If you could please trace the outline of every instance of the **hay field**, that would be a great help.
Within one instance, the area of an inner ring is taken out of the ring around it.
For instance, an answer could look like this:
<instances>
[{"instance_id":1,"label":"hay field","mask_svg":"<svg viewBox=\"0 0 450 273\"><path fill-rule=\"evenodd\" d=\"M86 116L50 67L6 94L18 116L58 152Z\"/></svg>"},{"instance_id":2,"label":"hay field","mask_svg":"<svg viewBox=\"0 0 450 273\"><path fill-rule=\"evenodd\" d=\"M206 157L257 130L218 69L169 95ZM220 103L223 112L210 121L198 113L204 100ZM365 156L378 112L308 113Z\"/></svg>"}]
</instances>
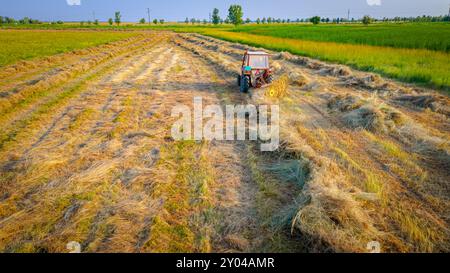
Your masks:
<instances>
[{"instance_id":1,"label":"hay field","mask_svg":"<svg viewBox=\"0 0 450 273\"><path fill-rule=\"evenodd\" d=\"M80 242L81 252L367 252L367 242L380 241L383 252L449 252L449 217L450 193L449 98L438 91L400 83L374 74L287 53L269 52L276 79L274 86L241 94L235 83L241 55L249 46L200 35L153 31L139 34L107 44L0 67L0 252L68 252L67 242ZM178 104L192 106L193 97L203 97L203 105L217 104L223 106L233 104L280 105L280 126L281 148L274 152L260 152L258 141L175 141L171 135L171 127L176 118L171 116L171 109Z\"/></svg>"}]
</instances>

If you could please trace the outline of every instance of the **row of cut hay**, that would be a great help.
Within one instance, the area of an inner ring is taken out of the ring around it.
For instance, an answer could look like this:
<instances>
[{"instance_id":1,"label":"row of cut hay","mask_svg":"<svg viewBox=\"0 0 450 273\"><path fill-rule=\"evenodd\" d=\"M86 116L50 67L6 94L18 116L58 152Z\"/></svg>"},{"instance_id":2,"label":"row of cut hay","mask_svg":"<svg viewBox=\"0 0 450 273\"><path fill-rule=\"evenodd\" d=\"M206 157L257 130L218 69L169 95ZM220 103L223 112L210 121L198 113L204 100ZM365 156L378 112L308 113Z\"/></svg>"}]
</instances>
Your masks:
<instances>
[{"instance_id":1,"label":"row of cut hay","mask_svg":"<svg viewBox=\"0 0 450 273\"><path fill-rule=\"evenodd\" d=\"M305 200L310 200L309 203L303 204L294 220L294 227L302 232L303 236L315 238L319 237L323 241L330 245L334 251L365 251L364 242L377 239L383 242L387 242L392 246L398 244L390 251L395 251L400 249L412 251L432 251L440 248L438 244L443 237L438 223L437 228L431 228L428 224L418 223L427 220L414 218L415 212L405 209L399 209L393 212L392 217L396 215L404 215L404 217L396 217L396 221L402 225L403 232L407 233L414 230L419 236L413 236L401 243L394 237L386 236L382 230L378 229L372 215L367 214L365 207L361 205L361 200L375 200L379 198L361 190L354 193L354 186L333 159L320 155L306 143L301 144L300 138L293 137L296 133L288 130L281 138L288 143L289 150L303 154L312 160L311 175L304 192ZM385 105L378 107L358 105L359 104L351 99L349 103L337 102L337 108L347 112L346 120L352 128L364 128L380 132L384 132L397 128L403 128L403 116L397 111ZM380 179L372 174L364 171L361 175L366 178L365 188L381 192ZM334 66L330 67L316 66L317 70L324 74L324 69L334 76L346 77L346 72ZM303 79L300 75L291 75L290 80L294 83L298 77L301 86ZM405 245L409 240L416 240L418 246L411 248ZM417 224L406 227L405 222L406 217ZM368 85L378 80L373 76L367 76ZM392 197L391 202L397 204L396 197ZM430 238L431 234L435 234L436 240ZM291 128L287 121L284 128ZM394 227L384 227L388 230ZM353 192L346 191L353 188ZM386 187L385 191L389 191Z\"/></svg>"},{"instance_id":2,"label":"row of cut hay","mask_svg":"<svg viewBox=\"0 0 450 273\"><path fill-rule=\"evenodd\" d=\"M450 166L450 148L446 139L437 136L433 136L424 128L409 118L399 111L383 103L373 99L365 100L359 97L348 94L344 95L338 95L329 99L328 103L328 107L332 110L342 113L341 117L345 124L351 128L356 129L363 129L371 131L375 133L390 133L407 145L415 152L429 157L433 157L444 166Z\"/></svg>"},{"instance_id":3,"label":"row of cut hay","mask_svg":"<svg viewBox=\"0 0 450 273\"><path fill-rule=\"evenodd\" d=\"M59 92L56 92L42 103L38 105L28 114L15 121L6 129L0 134L1 145L4 149L6 143L10 143L16 140L20 135L24 136L24 131L28 131L27 127L31 128L36 127L36 120L40 120L40 115L46 114L49 111L60 104L61 102L66 100L79 92L81 87L85 85L88 80L95 78L100 71L111 66L111 62L116 58L124 57L125 55L129 53L129 49L117 53L117 56L103 62L87 72L74 81L62 86L62 87L55 89ZM142 50L141 45L133 48L136 51ZM149 40L148 45L153 45L155 41Z\"/></svg>"},{"instance_id":4,"label":"row of cut hay","mask_svg":"<svg viewBox=\"0 0 450 273\"><path fill-rule=\"evenodd\" d=\"M344 175L339 173L339 168L332 161L325 157L318 156L315 151L302 141L292 130L282 130L281 141L287 143L287 147L283 148L294 153L300 153L302 157L310 159L310 172L308 181L304 186L304 191L305 200L310 200L302 205L292 223L294 228L302 232L306 244L309 239L313 243L313 237L329 244L333 251L364 251L364 247L360 241L371 240L377 237L377 231L364 209L357 205L353 197L354 195L343 190L344 186L348 187L348 181L346 181ZM197 47L193 50L196 50L210 61L214 61L214 65L222 66L216 58L212 58L207 53L205 56L201 49ZM288 123L289 119L283 119L280 128L293 128ZM258 103L267 102L263 96ZM283 113L284 118L291 113ZM336 226L336 221L342 226ZM317 249L317 251L323 251L323 249Z\"/></svg>"},{"instance_id":5,"label":"row of cut hay","mask_svg":"<svg viewBox=\"0 0 450 273\"><path fill-rule=\"evenodd\" d=\"M25 214L18 212L7 218L0 231L2 242L3 251L36 252L40 249L51 252L66 252L65 244L71 240L81 243L83 251L104 251L111 250L129 252L136 251L132 241L137 240L135 236L149 224L149 219L159 209L159 202L144 194L145 182L150 180L147 169L135 166L144 163L139 159L130 158L137 154L136 145L126 145L126 151L120 149L123 145L119 139L108 140L103 132L98 132L96 122L85 118L81 122L92 126L77 125L71 128L76 133L62 145L54 145L62 138L47 139L47 145L54 147L41 156L37 152L33 168L26 172L19 171L16 181L20 181L13 191L17 197L8 199L12 207L16 200L28 202L26 193L31 189L37 190L38 200L36 204L28 204L32 209L26 210ZM96 75L107 81L108 77L103 76L119 66L128 66L134 59L124 62L127 54L137 53L141 49L137 48L132 51L128 51L110 61L109 65L105 66L107 70L97 71ZM133 118L138 114L127 114L121 126L135 127L140 123ZM99 102L95 102L98 111L103 105ZM57 133L69 137L73 132L67 134L62 131ZM144 105L140 99L132 101L141 104L140 109ZM87 97L96 101L97 95ZM136 171L140 174L139 178L133 176ZM3 202L1 208L4 209L8 202ZM107 121L110 116L105 116L102 121ZM137 170L126 171L131 166ZM112 242L105 240L105 236L111 238ZM92 100L85 103L91 107ZM40 185L33 185L33 183L43 183ZM131 94L137 94L134 89ZM123 174L119 173L124 168ZM53 164L57 160L59 164ZM38 180L44 178L43 182Z\"/></svg>"},{"instance_id":6,"label":"row of cut hay","mask_svg":"<svg viewBox=\"0 0 450 273\"><path fill-rule=\"evenodd\" d=\"M94 67L109 59L130 49L131 48L135 48L149 42L147 39L142 39L138 42L132 43L126 48L120 46L108 49L108 51L102 51L85 60L79 62L62 68L59 72L53 75L50 75L31 85L26 86L21 90L12 94L6 93L0 99L0 112L3 116L13 111L17 110L18 107L22 107L40 97L53 87L61 85L67 82L77 76L92 69Z\"/></svg>"},{"instance_id":7,"label":"row of cut hay","mask_svg":"<svg viewBox=\"0 0 450 273\"><path fill-rule=\"evenodd\" d=\"M278 61L287 61L317 71L323 75L328 75L341 78L343 85L351 87L361 88L392 98L393 101L397 101L409 106L427 109L449 116L450 114L450 100L446 97L439 94L438 93L402 85L391 81L385 80L376 74L360 72L353 72L348 66L329 64L306 57L298 56L285 52L273 53L275 60L272 65L276 71L281 69L282 65ZM219 45L216 49L225 54L239 58L238 53L232 50L224 50L227 48L233 48L234 43L200 35L194 34L194 38L188 38L193 42L214 50L214 44ZM260 48L245 46L241 50L250 49L255 50L259 50Z\"/></svg>"},{"instance_id":8,"label":"row of cut hay","mask_svg":"<svg viewBox=\"0 0 450 273\"><path fill-rule=\"evenodd\" d=\"M230 61L217 54L214 54L207 50L202 49L202 48L188 43L180 40L179 40L175 42L177 45L194 53L194 54L204 58L210 62L211 63L219 67L219 69L230 75L235 76L237 75L238 68L237 64Z\"/></svg>"},{"instance_id":9,"label":"row of cut hay","mask_svg":"<svg viewBox=\"0 0 450 273\"><path fill-rule=\"evenodd\" d=\"M45 57L41 59L29 61L20 61L12 65L6 67L1 70L5 73L0 84L1 90L0 96L5 97L9 95L7 90L14 90L14 93L20 92L20 89L29 85L39 82L52 75L55 75L63 70L75 65L79 65L82 61L88 61L97 57L110 51L115 51L119 48L123 47L127 48L138 42L144 38L142 34L137 36L123 40L94 47L78 50L71 52ZM22 63L26 63L31 68L21 71L15 71L16 67L21 65ZM12 70L11 75L5 72Z\"/></svg>"},{"instance_id":10,"label":"row of cut hay","mask_svg":"<svg viewBox=\"0 0 450 273\"><path fill-rule=\"evenodd\" d=\"M37 93L24 98L15 105L16 106L5 110L0 120L4 127L4 130L1 135L2 141L6 140L20 131L22 126L28 123L27 118L28 116L32 115L45 105L52 101L54 97L62 97L66 89L70 89L75 86L83 82L88 75L92 75L96 71L96 67L103 65L116 56L127 53L130 49L140 49L142 46L154 43L154 40L142 40L146 43L139 43L135 46L124 49L117 48L114 52L109 52L107 57L103 59L98 59L91 67L87 68L85 63L82 67L83 72L77 72L73 71L74 77L73 79L67 79L67 82L55 83L57 85L50 86L48 90L43 90L32 88L29 91L36 90ZM31 108L31 110L27 112L24 110ZM45 98L42 100L37 100L41 97ZM62 80L59 76L58 80ZM20 113L26 113L24 115Z\"/></svg>"},{"instance_id":11,"label":"row of cut hay","mask_svg":"<svg viewBox=\"0 0 450 273\"><path fill-rule=\"evenodd\" d=\"M28 73L38 69L40 70L53 67L58 64L64 64L67 58L74 56L80 57L89 56L95 53L103 52L119 47L127 47L131 44L135 43L138 39L142 39L139 34L138 36L125 39L119 41L106 44L95 47L82 49L66 53L56 55L52 56L44 57L38 60L29 60L19 61L16 63L2 68L0 72L0 80L6 80L10 77L14 77L18 74Z\"/></svg>"}]
</instances>

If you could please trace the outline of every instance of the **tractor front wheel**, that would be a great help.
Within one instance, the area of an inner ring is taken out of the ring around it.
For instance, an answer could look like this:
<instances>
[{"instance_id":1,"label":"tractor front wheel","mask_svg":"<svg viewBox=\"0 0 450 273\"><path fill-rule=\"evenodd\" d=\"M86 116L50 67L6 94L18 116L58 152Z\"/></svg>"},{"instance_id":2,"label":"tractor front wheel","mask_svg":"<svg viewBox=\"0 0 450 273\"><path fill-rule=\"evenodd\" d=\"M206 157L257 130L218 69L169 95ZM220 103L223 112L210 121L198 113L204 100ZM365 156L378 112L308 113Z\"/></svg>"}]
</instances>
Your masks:
<instances>
[{"instance_id":1,"label":"tractor front wheel","mask_svg":"<svg viewBox=\"0 0 450 273\"><path fill-rule=\"evenodd\" d=\"M243 77L241 77L240 86L240 91L243 93L247 93L249 91L250 85L249 78L245 76Z\"/></svg>"},{"instance_id":2,"label":"tractor front wheel","mask_svg":"<svg viewBox=\"0 0 450 273\"><path fill-rule=\"evenodd\" d=\"M273 82L273 75L269 75L266 80L267 83L269 84Z\"/></svg>"}]
</instances>

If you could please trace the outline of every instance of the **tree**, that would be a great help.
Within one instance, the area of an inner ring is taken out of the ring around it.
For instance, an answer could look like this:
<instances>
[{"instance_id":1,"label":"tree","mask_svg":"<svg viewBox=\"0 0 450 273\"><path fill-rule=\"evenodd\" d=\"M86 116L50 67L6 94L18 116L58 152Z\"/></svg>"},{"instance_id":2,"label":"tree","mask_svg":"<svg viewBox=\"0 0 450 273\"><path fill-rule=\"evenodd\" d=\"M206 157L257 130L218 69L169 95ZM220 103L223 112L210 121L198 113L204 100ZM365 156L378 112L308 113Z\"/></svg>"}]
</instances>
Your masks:
<instances>
[{"instance_id":1,"label":"tree","mask_svg":"<svg viewBox=\"0 0 450 273\"><path fill-rule=\"evenodd\" d=\"M214 25L218 25L219 24L221 19L219 15L219 10L216 8L214 8L212 15L212 21Z\"/></svg>"},{"instance_id":2,"label":"tree","mask_svg":"<svg viewBox=\"0 0 450 273\"><path fill-rule=\"evenodd\" d=\"M30 24L31 23L31 19L29 17L25 17L21 20L19 20L19 23L24 24Z\"/></svg>"},{"instance_id":3,"label":"tree","mask_svg":"<svg viewBox=\"0 0 450 273\"><path fill-rule=\"evenodd\" d=\"M267 20L265 17L262 19L262 23L265 24Z\"/></svg>"},{"instance_id":4,"label":"tree","mask_svg":"<svg viewBox=\"0 0 450 273\"><path fill-rule=\"evenodd\" d=\"M246 23L247 24L251 23L251 19L250 18L246 18L245 24Z\"/></svg>"},{"instance_id":5,"label":"tree","mask_svg":"<svg viewBox=\"0 0 450 273\"><path fill-rule=\"evenodd\" d=\"M195 24L196 22L195 18L192 18L191 21L192 24Z\"/></svg>"},{"instance_id":6,"label":"tree","mask_svg":"<svg viewBox=\"0 0 450 273\"><path fill-rule=\"evenodd\" d=\"M154 19L153 22L154 24L158 24L158 20L156 19Z\"/></svg>"},{"instance_id":7,"label":"tree","mask_svg":"<svg viewBox=\"0 0 450 273\"><path fill-rule=\"evenodd\" d=\"M315 25L320 23L321 19L319 16L315 16L311 18L310 21L311 22Z\"/></svg>"},{"instance_id":8,"label":"tree","mask_svg":"<svg viewBox=\"0 0 450 273\"><path fill-rule=\"evenodd\" d=\"M95 25L99 25L99 20L97 18L94 22Z\"/></svg>"},{"instance_id":9,"label":"tree","mask_svg":"<svg viewBox=\"0 0 450 273\"><path fill-rule=\"evenodd\" d=\"M261 23L261 19L259 18L257 18L256 23L259 24Z\"/></svg>"},{"instance_id":10,"label":"tree","mask_svg":"<svg viewBox=\"0 0 450 273\"><path fill-rule=\"evenodd\" d=\"M185 22L185 24L189 24L189 19L190 18L186 17Z\"/></svg>"},{"instance_id":11,"label":"tree","mask_svg":"<svg viewBox=\"0 0 450 273\"><path fill-rule=\"evenodd\" d=\"M141 18L139 22L141 24L145 24L146 22L145 18Z\"/></svg>"},{"instance_id":12,"label":"tree","mask_svg":"<svg viewBox=\"0 0 450 273\"><path fill-rule=\"evenodd\" d=\"M365 25L367 25L371 23L372 23L372 18L370 16L366 15L362 18L362 23Z\"/></svg>"},{"instance_id":13,"label":"tree","mask_svg":"<svg viewBox=\"0 0 450 273\"><path fill-rule=\"evenodd\" d=\"M233 24L236 26L242 24L243 22L243 14L242 7L239 5L232 5L229 7L228 14L228 20Z\"/></svg>"},{"instance_id":14,"label":"tree","mask_svg":"<svg viewBox=\"0 0 450 273\"><path fill-rule=\"evenodd\" d=\"M4 24L4 17L2 16L0 16L0 25L3 24Z\"/></svg>"},{"instance_id":15,"label":"tree","mask_svg":"<svg viewBox=\"0 0 450 273\"><path fill-rule=\"evenodd\" d=\"M160 24L164 24L165 22L165 20L163 19L161 19L159 20Z\"/></svg>"},{"instance_id":16,"label":"tree","mask_svg":"<svg viewBox=\"0 0 450 273\"><path fill-rule=\"evenodd\" d=\"M203 23L205 26L208 22L206 19L203 19Z\"/></svg>"},{"instance_id":17,"label":"tree","mask_svg":"<svg viewBox=\"0 0 450 273\"><path fill-rule=\"evenodd\" d=\"M114 19L110 18L109 17L108 22L110 26L113 25L113 20Z\"/></svg>"},{"instance_id":18,"label":"tree","mask_svg":"<svg viewBox=\"0 0 450 273\"><path fill-rule=\"evenodd\" d=\"M121 22L121 14L118 10L116 13L115 11L115 18L114 22L119 26Z\"/></svg>"}]
</instances>

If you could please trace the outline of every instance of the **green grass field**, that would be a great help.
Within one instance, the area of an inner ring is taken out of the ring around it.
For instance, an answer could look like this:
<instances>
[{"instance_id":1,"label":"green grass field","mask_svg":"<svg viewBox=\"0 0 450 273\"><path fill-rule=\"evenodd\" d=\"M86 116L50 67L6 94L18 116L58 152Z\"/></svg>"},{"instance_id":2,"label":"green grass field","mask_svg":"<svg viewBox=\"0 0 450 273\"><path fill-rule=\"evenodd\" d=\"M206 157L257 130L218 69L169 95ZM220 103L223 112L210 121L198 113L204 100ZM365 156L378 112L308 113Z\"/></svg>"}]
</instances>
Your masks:
<instances>
[{"instance_id":1,"label":"green grass field","mask_svg":"<svg viewBox=\"0 0 450 273\"><path fill-rule=\"evenodd\" d=\"M276 37L297 39L313 41L319 41L368 45L385 46L400 48L420 48L441 51L450 51L450 24L446 23L418 23L396 24L377 24L365 26L360 24L350 25L331 25L327 24L314 26L312 25L301 25L297 24L285 25L244 25L232 30L234 31Z\"/></svg>"},{"instance_id":2,"label":"green grass field","mask_svg":"<svg viewBox=\"0 0 450 273\"><path fill-rule=\"evenodd\" d=\"M15 30L0 30L0 66L11 64L20 60L27 60L40 57L48 56L71 51L78 49L95 46L106 43L115 41L133 36L136 33L128 32L105 32L97 31L93 32L83 31L37 31Z\"/></svg>"}]
</instances>

